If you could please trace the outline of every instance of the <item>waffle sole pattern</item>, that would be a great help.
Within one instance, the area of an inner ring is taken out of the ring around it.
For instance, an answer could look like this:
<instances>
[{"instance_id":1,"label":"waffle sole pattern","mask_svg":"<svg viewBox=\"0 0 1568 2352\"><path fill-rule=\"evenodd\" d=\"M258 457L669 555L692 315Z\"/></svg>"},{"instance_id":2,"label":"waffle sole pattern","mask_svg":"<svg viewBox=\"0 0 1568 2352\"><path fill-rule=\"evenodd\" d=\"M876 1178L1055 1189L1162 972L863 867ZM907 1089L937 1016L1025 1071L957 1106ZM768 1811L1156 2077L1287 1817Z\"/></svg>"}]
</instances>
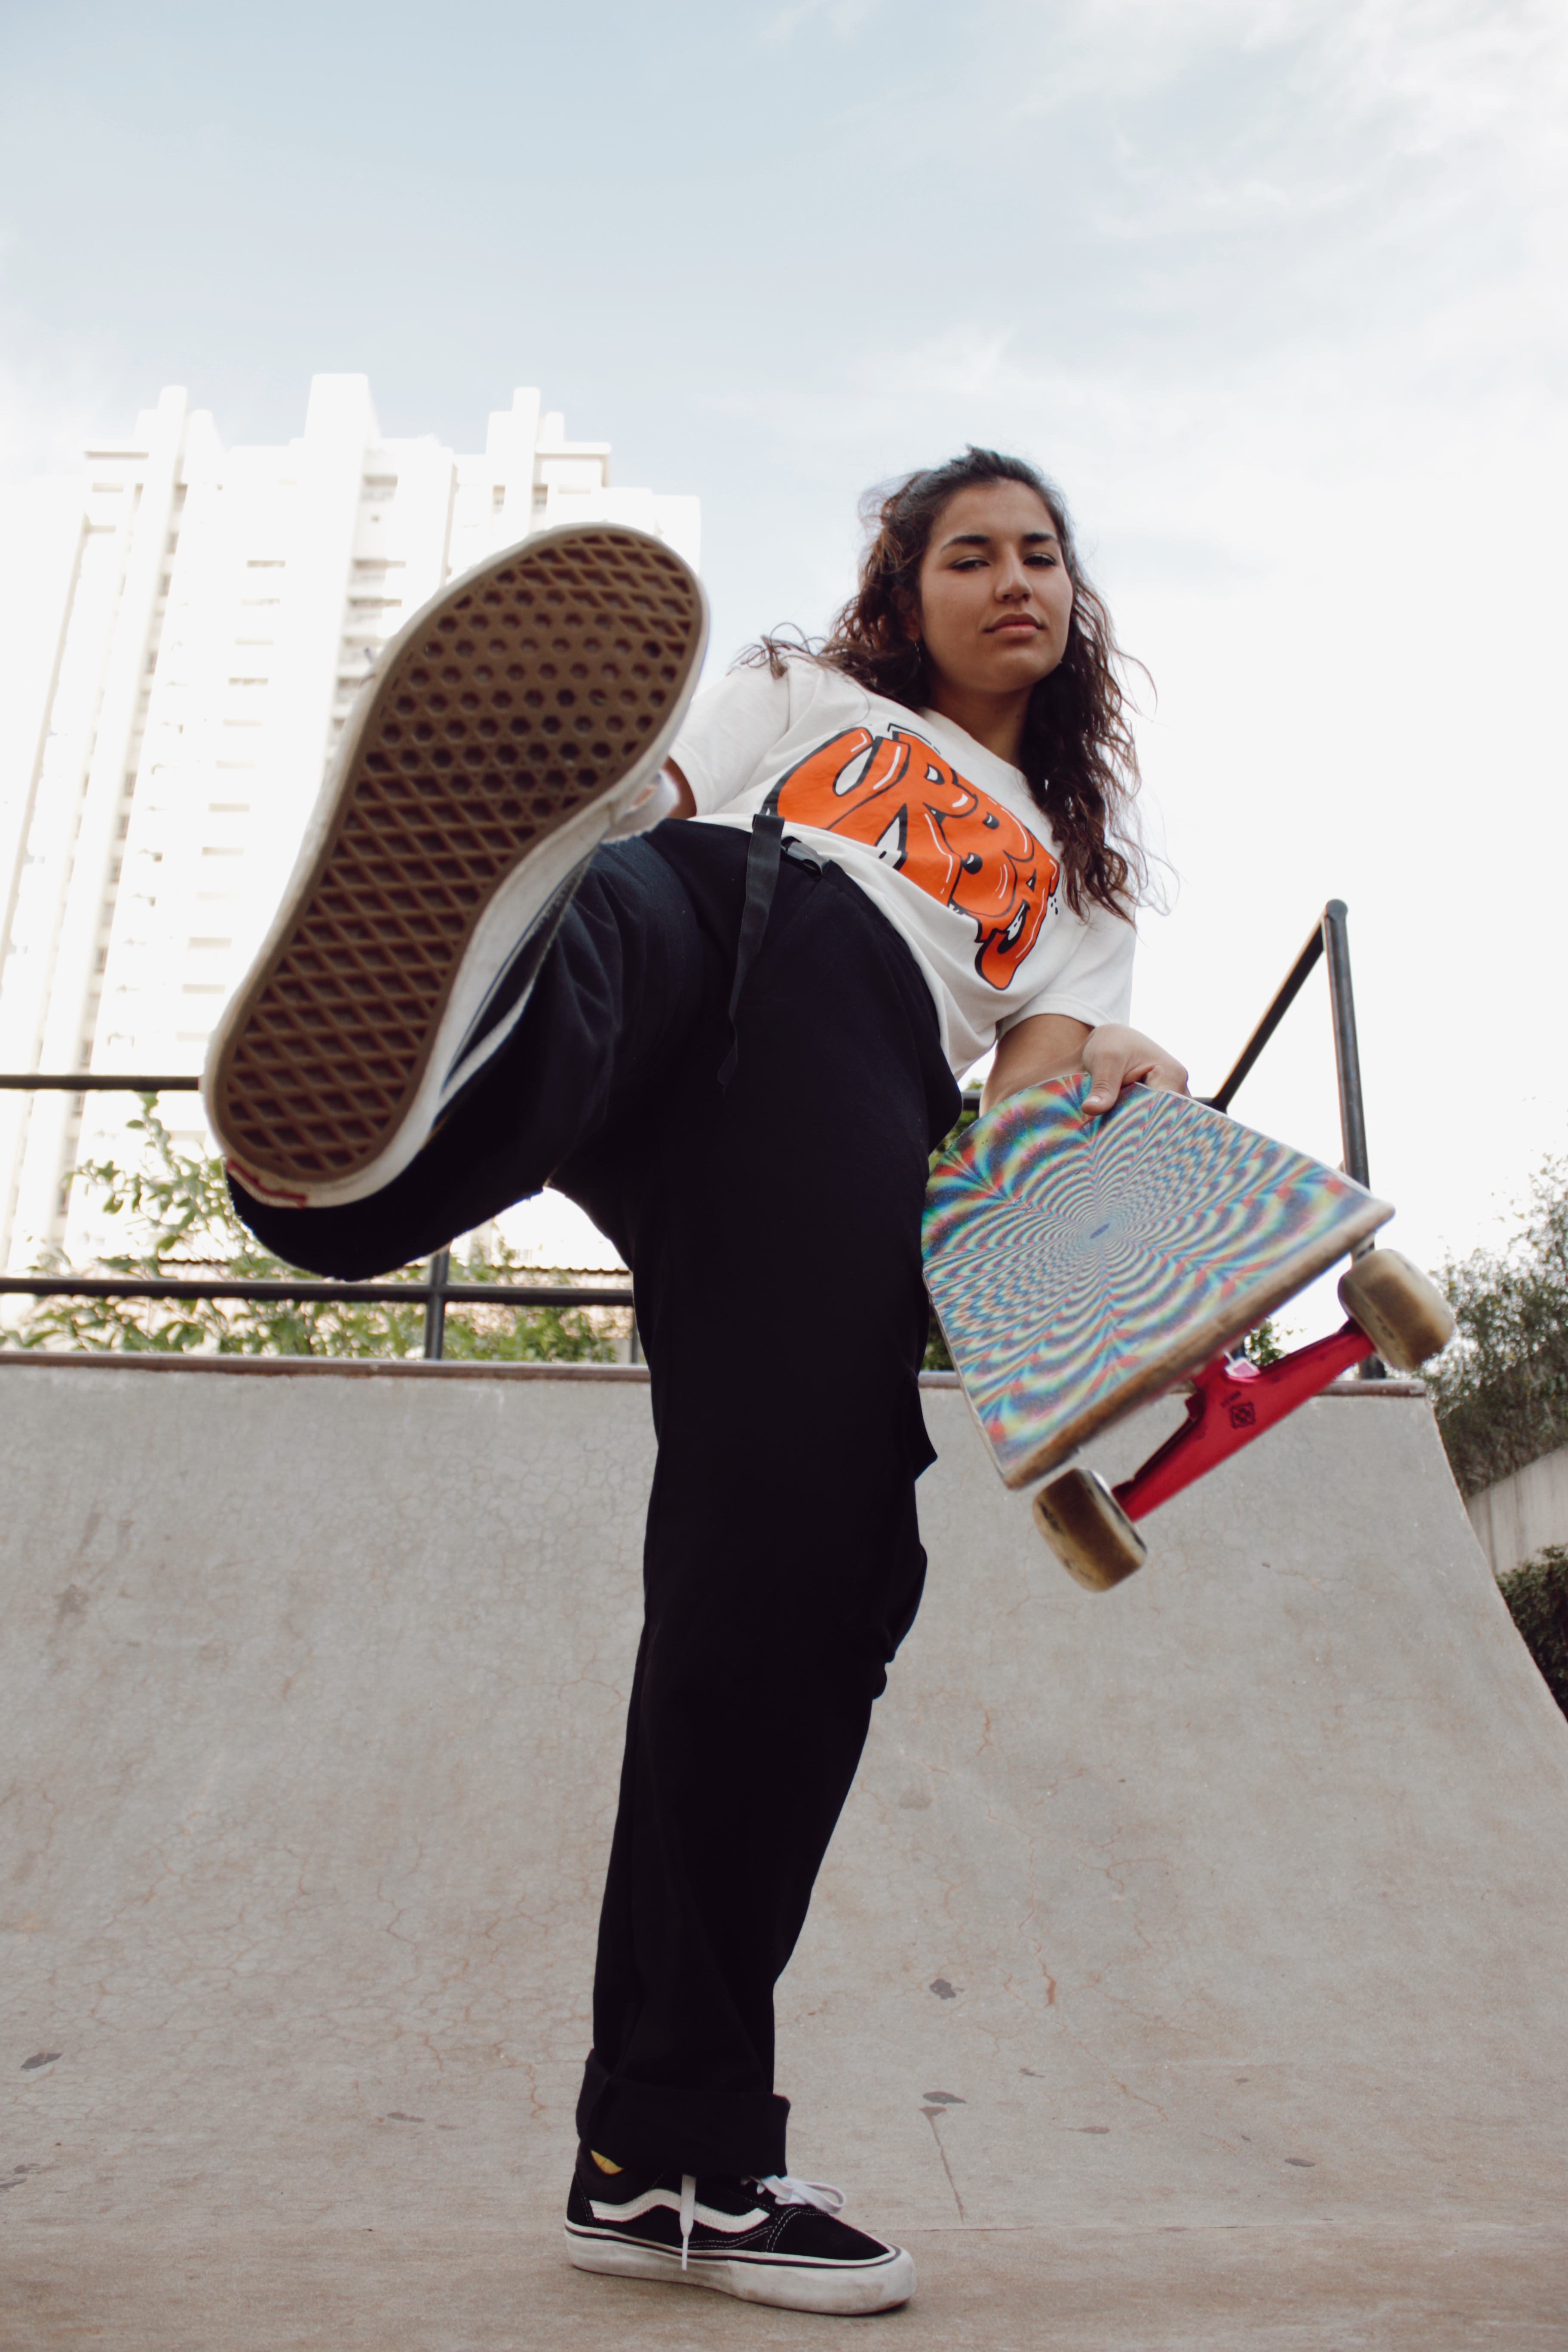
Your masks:
<instances>
[{"instance_id":1,"label":"waffle sole pattern","mask_svg":"<svg viewBox=\"0 0 1568 2352\"><path fill-rule=\"evenodd\" d=\"M668 750L704 641L702 593L686 566L657 540L623 528L586 525L533 539L482 564L435 598L394 640L345 729L280 919L216 1037L205 1091L214 1129L244 1176L273 1193L350 1197L356 1180L377 1167L432 1082L432 1061L451 1049L505 961L494 950L452 1023L453 991L498 889L557 836L582 835L565 868L580 865Z\"/></svg>"}]
</instances>

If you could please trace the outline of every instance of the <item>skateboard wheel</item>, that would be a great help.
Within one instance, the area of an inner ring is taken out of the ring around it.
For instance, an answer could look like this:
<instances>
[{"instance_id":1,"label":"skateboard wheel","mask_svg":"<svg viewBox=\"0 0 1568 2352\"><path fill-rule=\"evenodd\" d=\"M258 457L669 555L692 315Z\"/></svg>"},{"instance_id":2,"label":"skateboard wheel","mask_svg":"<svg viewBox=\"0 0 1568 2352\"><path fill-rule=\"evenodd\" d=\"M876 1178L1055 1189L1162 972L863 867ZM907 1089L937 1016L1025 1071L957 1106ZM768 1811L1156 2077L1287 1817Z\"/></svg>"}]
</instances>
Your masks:
<instances>
[{"instance_id":1,"label":"skateboard wheel","mask_svg":"<svg viewBox=\"0 0 1568 2352\"><path fill-rule=\"evenodd\" d=\"M1145 1562L1148 1548L1104 1481L1094 1472L1073 1468L1038 1490L1033 1501L1034 1517L1042 1535L1073 1578L1089 1591L1107 1591L1129 1577Z\"/></svg>"},{"instance_id":2,"label":"skateboard wheel","mask_svg":"<svg viewBox=\"0 0 1568 2352\"><path fill-rule=\"evenodd\" d=\"M1448 1304L1429 1278L1394 1251L1375 1248L1355 1261L1338 1285L1338 1297L1346 1313L1363 1331L1386 1363L1395 1371L1413 1372L1444 1348L1455 1333L1455 1319Z\"/></svg>"}]
</instances>

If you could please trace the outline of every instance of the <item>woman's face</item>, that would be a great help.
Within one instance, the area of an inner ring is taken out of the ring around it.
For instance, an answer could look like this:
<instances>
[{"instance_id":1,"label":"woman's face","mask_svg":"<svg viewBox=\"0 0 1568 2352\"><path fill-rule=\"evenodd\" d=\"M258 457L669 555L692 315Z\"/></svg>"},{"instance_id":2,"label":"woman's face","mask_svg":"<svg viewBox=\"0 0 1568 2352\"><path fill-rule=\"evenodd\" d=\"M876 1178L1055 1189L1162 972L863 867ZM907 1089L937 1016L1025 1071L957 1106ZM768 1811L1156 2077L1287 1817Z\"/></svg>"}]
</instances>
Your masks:
<instances>
[{"instance_id":1,"label":"woman's face","mask_svg":"<svg viewBox=\"0 0 1568 2352\"><path fill-rule=\"evenodd\" d=\"M1024 692L1059 666L1066 651L1074 595L1055 520L1040 496L1025 484L1004 480L969 487L955 493L938 517L920 571L920 612L911 617L911 634L922 636L937 683L963 692L1009 695Z\"/></svg>"}]
</instances>

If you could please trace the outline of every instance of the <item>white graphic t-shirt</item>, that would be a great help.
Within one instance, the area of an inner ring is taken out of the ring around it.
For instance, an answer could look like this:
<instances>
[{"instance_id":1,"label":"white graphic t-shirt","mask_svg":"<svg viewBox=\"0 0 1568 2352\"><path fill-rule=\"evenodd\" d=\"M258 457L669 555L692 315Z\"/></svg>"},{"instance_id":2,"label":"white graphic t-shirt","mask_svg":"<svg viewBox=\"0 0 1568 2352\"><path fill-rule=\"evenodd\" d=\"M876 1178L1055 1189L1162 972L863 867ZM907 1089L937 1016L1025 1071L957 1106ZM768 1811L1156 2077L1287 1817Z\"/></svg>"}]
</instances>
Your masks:
<instances>
[{"instance_id":1,"label":"white graphic t-shirt","mask_svg":"<svg viewBox=\"0 0 1568 2352\"><path fill-rule=\"evenodd\" d=\"M837 671L796 656L777 679L765 668L735 670L696 699L670 755L689 780L701 821L748 828L758 811L775 813L812 855L837 863L876 903L908 943L932 990L950 1066L961 1076L1019 1020L1050 1012L1096 1025L1129 1016L1134 927L1093 904L1075 917L1058 889L1059 866L1047 821L1034 803L1023 775L946 719L873 695Z\"/></svg>"}]
</instances>

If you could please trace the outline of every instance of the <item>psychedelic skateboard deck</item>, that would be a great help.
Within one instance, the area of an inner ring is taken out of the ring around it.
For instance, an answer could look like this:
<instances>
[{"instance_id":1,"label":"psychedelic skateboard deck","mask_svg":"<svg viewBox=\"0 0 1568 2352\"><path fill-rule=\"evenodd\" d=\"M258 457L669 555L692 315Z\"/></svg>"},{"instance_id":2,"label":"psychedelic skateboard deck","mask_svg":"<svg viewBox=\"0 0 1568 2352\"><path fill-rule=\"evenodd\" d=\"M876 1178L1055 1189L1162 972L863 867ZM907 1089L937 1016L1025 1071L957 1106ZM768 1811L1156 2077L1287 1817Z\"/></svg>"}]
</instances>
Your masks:
<instances>
[{"instance_id":1,"label":"psychedelic skateboard deck","mask_svg":"<svg viewBox=\"0 0 1568 2352\"><path fill-rule=\"evenodd\" d=\"M1006 1485L1020 1488L1060 1465L1100 1429L1194 1374L1384 1223L1394 1212L1344 1175L1186 1097L1133 1087L1107 1115L1087 1118L1081 1107L1090 1081L1080 1072L1012 1096L967 1130L931 1172L922 1244L931 1297L965 1393Z\"/></svg>"}]
</instances>

